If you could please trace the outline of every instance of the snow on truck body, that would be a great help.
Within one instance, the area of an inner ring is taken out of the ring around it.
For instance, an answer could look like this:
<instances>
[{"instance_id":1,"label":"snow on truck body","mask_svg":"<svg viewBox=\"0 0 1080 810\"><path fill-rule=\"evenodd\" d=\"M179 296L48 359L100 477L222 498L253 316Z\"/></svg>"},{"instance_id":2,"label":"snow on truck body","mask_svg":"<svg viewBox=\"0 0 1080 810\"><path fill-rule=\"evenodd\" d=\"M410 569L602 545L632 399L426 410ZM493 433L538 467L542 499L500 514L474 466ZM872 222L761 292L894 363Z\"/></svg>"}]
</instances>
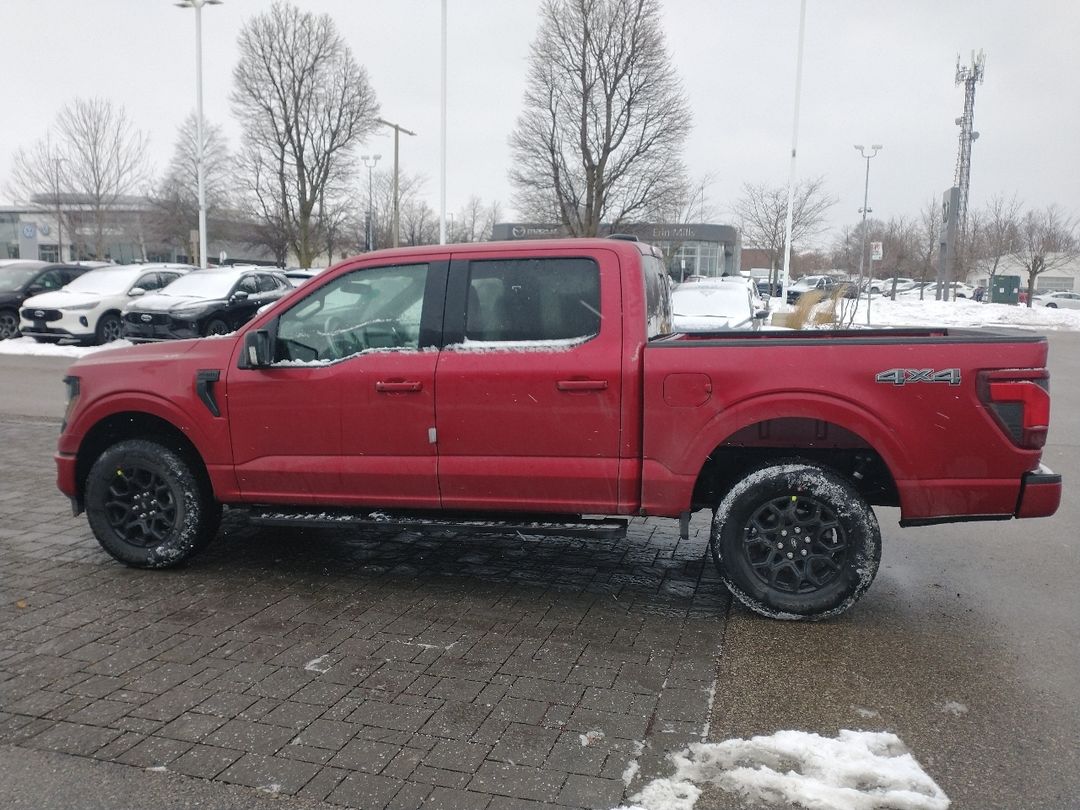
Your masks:
<instances>
[{"instance_id":1,"label":"snow on truck body","mask_svg":"<svg viewBox=\"0 0 1080 810\"><path fill-rule=\"evenodd\" d=\"M1045 338L1017 332L955 329L681 333L671 331L670 282L655 248L632 241L582 239L407 248L375 252L344 262L297 288L231 336L101 352L78 361L69 372L69 410L56 455L60 488L87 517L104 548L129 565L173 565L213 538L222 505L310 517L324 506L331 519L429 521L547 520L553 533L589 526L580 515L684 517L696 509L718 509L710 544L726 585L755 611L787 618L821 618L847 608L870 585L880 553L880 535L871 505L900 506L902 524L1044 516L1057 510L1062 480L1040 464L1050 414Z\"/></svg>"}]
</instances>

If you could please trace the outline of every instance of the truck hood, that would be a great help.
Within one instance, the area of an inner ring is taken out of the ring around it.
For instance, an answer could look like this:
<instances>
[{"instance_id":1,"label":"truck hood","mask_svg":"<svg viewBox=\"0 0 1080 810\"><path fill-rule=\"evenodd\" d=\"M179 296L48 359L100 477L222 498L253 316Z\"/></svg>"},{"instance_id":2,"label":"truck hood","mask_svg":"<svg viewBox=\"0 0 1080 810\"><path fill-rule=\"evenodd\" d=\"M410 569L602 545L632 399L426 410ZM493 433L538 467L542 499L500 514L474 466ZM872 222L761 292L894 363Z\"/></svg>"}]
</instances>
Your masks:
<instances>
[{"instance_id":1,"label":"truck hood","mask_svg":"<svg viewBox=\"0 0 1080 810\"><path fill-rule=\"evenodd\" d=\"M134 366L140 368L162 368L176 365L181 360L185 366L195 365L210 367L221 367L229 361L235 341L235 334L217 337L167 341L96 351L79 359L70 367L69 374L78 376L82 370L96 373L98 369L118 368L125 366ZM135 373L126 370L124 375Z\"/></svg>"},{"instance_id":2,"label":"truck hood","mask_svg":"<svg viewBox=\"0 0 1080 810\"><path fill-rule=\"evenodd\" d=\"M129 306L127 311L146 312L168 312L187 307L208 305L219 299L210 299L194 296L178 296L159 294L143 295Z\"/></svg>"}]
</instances>

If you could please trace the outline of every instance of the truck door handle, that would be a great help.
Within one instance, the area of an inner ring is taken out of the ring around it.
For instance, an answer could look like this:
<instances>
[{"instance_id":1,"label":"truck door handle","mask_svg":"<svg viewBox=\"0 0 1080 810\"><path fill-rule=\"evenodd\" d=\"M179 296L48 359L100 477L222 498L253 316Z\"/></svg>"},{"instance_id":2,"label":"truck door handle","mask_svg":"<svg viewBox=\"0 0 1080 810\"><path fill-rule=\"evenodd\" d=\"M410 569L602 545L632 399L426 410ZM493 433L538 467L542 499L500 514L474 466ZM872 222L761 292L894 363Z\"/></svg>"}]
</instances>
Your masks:
<instances>
[{"instance_id":1,"label":"truck door handle","mask_svg":"<svg viewBox=\"0 0 1080 810\"><path fill-rule=\"evenodd\" d=\"M377 392L417 392L422 390L422 383L419 381L397 381L393 382L377 381L375 387Z\"/></svg>"},{"instance_id":2,"label":"truck door handle","mask_svg":"<svg viewBox=\"0 0 1080 810\"><path fill-rule=\"evenodd\" d=\"M561 391L571 391L569 392L600 390L606 390L608 386L608 380L561 380L557 382L557 389Z\"/></svg>"}]
</instances>

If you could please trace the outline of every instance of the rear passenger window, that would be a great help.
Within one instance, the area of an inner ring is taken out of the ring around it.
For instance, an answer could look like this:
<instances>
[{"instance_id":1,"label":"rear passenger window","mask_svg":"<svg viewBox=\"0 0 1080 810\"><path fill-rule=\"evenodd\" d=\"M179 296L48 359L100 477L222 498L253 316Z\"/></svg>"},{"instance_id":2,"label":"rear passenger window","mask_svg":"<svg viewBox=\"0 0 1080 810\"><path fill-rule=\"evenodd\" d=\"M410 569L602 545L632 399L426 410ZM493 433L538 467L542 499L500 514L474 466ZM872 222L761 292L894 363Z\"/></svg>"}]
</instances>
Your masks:
<instances>
[{"instance_id":1,"label":"rear passenger window","mask_svg":"<svg viewBox=\"0 0 1080 810\"><path fill-rule=\"evenodd\" d=\"M512 342L563 340L596 336L600 330L600 293L599 268L592 259L559 258L477 261L470 263L469 287L466 311L465 337L467 341Z\"/></svg>"}]
</instances>

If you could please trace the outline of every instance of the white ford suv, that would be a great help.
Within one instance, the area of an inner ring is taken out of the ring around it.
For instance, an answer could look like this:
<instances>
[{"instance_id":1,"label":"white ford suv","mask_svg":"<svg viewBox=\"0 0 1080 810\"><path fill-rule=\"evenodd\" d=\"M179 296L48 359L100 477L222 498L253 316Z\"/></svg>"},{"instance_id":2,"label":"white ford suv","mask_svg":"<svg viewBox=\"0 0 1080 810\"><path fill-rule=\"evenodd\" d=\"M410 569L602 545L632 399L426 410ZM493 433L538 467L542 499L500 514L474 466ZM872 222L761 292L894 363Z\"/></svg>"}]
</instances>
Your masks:
<instances>
[{"instance_id":1,"label":"white ford suv","mask_svg":"<svg viewBox=\"0 0 1080 810\"><path fill-rule=\"evenodd\" d=\"M123 326L120 315L121 308L133 298L162 288L195 268L186 265L168 264L141 264L102 267L84 274L62 289L37 295L26 300L20 310L20 332L40 342L77 342L94 345L110 342L123 337Z\"/></svg>"}]
</instances>

